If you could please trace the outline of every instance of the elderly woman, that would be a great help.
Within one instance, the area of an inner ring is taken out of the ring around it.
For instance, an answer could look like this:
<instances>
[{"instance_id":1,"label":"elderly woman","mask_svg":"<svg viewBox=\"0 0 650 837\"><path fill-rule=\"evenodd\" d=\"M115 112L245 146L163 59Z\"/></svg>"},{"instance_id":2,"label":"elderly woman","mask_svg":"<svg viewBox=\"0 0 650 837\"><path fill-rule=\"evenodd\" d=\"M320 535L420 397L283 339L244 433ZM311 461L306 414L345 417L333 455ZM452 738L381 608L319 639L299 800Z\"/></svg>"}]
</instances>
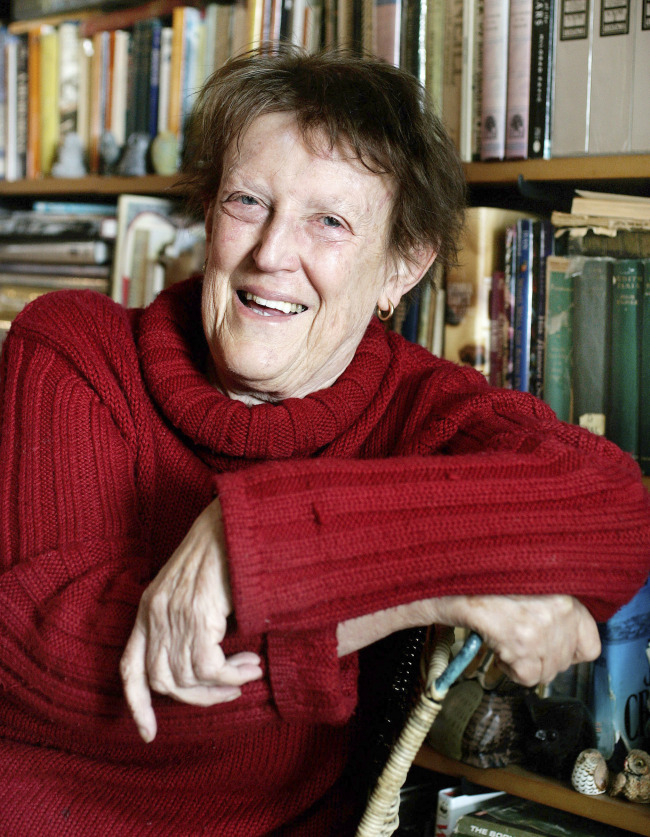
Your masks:
<instances>
[{"instance_id":1,"label":"elderly woman","mask_svg":"<svg viewBox=\"0 0 650 837\"><path fill-rule=\"evenodd\" d=\"M452 259L462 212L463 174L449 141L413 77L378 61L277 51L237 59L215 74L202 93L188 144L186 176L196 203L204 209L208 247L205 274L169 289L145 310L124 310L99 294L68 292L41 297L19 317L6 341L2 361L0 644L0 833L20 835L345 835L352 832L364 799L357 782L368 737L366 699L388 675L367 647L403 628L436 622L469 626L481 632L508 674L525 685L548 680L559 670L599 653L596 626L641 587L649 569L650 509L635 463L606 440L558 422L546 406L528 395L491 389L476 372L444 362L386 330L381 321L426 274L434 259Z\"/></svg>"}]
</instances>

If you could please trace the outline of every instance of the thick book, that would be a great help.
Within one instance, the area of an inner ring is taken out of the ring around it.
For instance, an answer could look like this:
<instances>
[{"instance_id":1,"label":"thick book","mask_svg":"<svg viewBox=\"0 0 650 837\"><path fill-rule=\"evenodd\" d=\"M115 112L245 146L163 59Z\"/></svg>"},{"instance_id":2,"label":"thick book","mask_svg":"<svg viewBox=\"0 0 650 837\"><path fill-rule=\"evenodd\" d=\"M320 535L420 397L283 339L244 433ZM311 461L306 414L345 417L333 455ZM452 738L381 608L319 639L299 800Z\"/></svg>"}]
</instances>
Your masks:
<instances>
[{"instance_id":1,"label":"thick book","mask_svg":"<svg viewBox=\"0 0 650 837\"><path fill-rule=\"evenodd\" d=\"M618 828L525 799L507 794L489 801L476 811L462 816L458 821L454 833L463 837L570 837L629 837L629 832Z\"/></svg>"},{"instance_id":2,"label":"thick book","mask_svg":"<svg viewBox=\"0 0 650 837\"><path fill-rule=\"evenodd\" d=\"M482 79L482 117L480 160L503 159L505 155L505 141L507 94L508 38L509 14L509 0L484 0Z\"/></svg>"},{"instance_id":3,"label":"thick book","mask_svg":"<svg viewBox=\"0 0 650 837\"><path fill-rule=\"evenodd\" d=\"M641 333L640 317L643 280L642 262L634 259L616 259L613 265L611 304L611 342L609 407L607 436L624 450L636 458L638 454L638 421L640 396L639 383L639 349Z\"/></svg>"},{"instance_id":4,"label":"thick book","mask_svg":"<svg viewBox=\"0 0 650 837\"><path fill-rule=\"evenodd\" d=\"M461 364L472 366L489 377L490 330L489 297L493 273L504 268L505 229L524 216L521 212L490 207L472 207L468 211L458 258L458 265L447 272L446 281L446 315L444 349L445 358Z\"/></svg>"},{"instance_id":5,"label":"thick book","mask_svg":"<svg viewBox=\"0 0 650 837\"><path fill-rule=\"evenodd\" d=\"M643 288L641 300L641 332L639 361L640 367L639 384L640 392L639 415L639 456L638 461L644 475L650 476L650 321L650 258L643 259Z\"/></svg>"},{"instance_id":6,"label":"thick book","mask_svg":"<svg viewBox=\"0 0 650 837\"><path fill-rule=\"evenodd\" d=\"M32 261L48 262L71 265L80 264L103 264L109 261L111 254L111 248L107 242L101 240L93 241L60 241L45 239L38 242L34 241L21 243L9 242L0 242L0 261L14 262L23 261L27 262Z\"/></svg>"},{"instance_id":7,"label":"thick book","mask_svg":"<svg viewBox=\"0 0 650 837\"><path fill-rule=\"evenodd\" d=\"M44 27L39 40L40 52L39 100L40 104L39 116L40 120L40 171L44 174L49 174L56 157L60 134L59 127L59 101L58 78L59 51L58 33L55 27Z\"/></svg>"},{"instance_id":8,"label":"thick book","mask_svg":"<svg viewBox=\"0 0 650 837\"><path fill-rule=\"evenodd\" d=\"M577 257L570 260L569 270L572 275L574 291L573 326L574 344L573 371L573 394L574 400L573 421L599 435L606 435L606 420L608 412L608 388L611 333L611 306L610 301L614 260L610 258Z\"/></svg>"},{"instance_id":9,"label":"thick book","mask_svg":"<svg viewBox=\"0 0 650 837\"><path fill-rule=\"evenodd\" d=\"M588 154L618 154L631 151L632 99L634 64L634 33L631 19L632 13L631 0L592 0L596 6L591 61L591 93L590 98Z\"/></svg>"},{"instance_id":10,"label":"thick book","mask_svg":"<svg viewBox=\"0 0 650 837\"><path fill-rule=\"evenodd\" d=\"M645 750L648 745L645 728L649 664L647 653L648 638L650 634L650 581L635 596L605 623L598 625L602 649L600 655L593 665L591 709L595 724L598 750L608 759L613 755L617 744L620 740L626 750L639 747Z\"/></svg>"},{"instance_id":11,"label":"thick book","mask_svg":"<svg viewBox=\"0 0 650 837\"><path fill-rule=\"evenodd\" d=\"M617 223L615 219L605 219L588 216L574 216L553 211L551 218L555 231L555 254L570 256L577 255L610 256L616 258L650 258L650 225L646 228Z\"/></svg>"},{"instance_id":12,"label":"thick book","mask_svg":"<svg viewBox=\"0 0 650 837\"><path fill-rule=\"evenodd\" d=\"M585 155L588 149L590 98L590 66L595 0L575 0L570 3L563 2L556 4L557 14L554 22L553 71L553 90L551 110L552 133L551 152L553 157Z\"/></svg>"},{"instance_id":13,"label":"thick book","mask_svg":"<svg viewBox=\"0 0 650 837\"><path fill-rule=\"evenodd\" d=\"M572 200L571 213L579 215L587 215L609 219L616 218L631 221L650 222L650 198L639 196L611 193L605 193L579 189Z\"/></svg>"},{"instance_id":14,"label":"thick book","mask_svg":"<svg viewBox=\"0 0 650 837\"><path fill-rule=\"evenodd\" d=\"M572 274L568 269L570 260L557 256L550 256L546 263L546 285L545 332L543 386L543 398L554 411L559 419L566 422L572 422L572 357L573 335L573 291Z\"/></svg>"},{"instance_id":15,"label":"thick book","mask_svg":"<svg viewBox=\"0 0 650 837\"><path fill-rule=\"evenodd\" d=\"M553 80L554 66L554 18L556 11L556 3L552 0L534 0L531 39L531 55L528 130L528 158L545 158L551 157Z\"/></svg>"},{"instance_id":16,"label":"thick book","mask_svg":"<svg viewBox=\"0 0 650 837\"><path fill-rule=\"evenodd\" d=\"M647 105L650 76L650 0L639 0L641 7L641 12L632 17L632 26L634 30L634 73L632 85L632 120L630 149L632 153L648 153L650 149L650 109Z\"/></svg>"},{"instance_id":17,"label":"thick book","mask_svg":"<svg viewBox=\"0 0 650 837\"><path fill-rule=\"evenodd\" d=\"M531 55L533 12L533 0L510 0L508 42L505 159L525 159L528 155L528 142L530 95Z\"/></svg>"}]
</instances>

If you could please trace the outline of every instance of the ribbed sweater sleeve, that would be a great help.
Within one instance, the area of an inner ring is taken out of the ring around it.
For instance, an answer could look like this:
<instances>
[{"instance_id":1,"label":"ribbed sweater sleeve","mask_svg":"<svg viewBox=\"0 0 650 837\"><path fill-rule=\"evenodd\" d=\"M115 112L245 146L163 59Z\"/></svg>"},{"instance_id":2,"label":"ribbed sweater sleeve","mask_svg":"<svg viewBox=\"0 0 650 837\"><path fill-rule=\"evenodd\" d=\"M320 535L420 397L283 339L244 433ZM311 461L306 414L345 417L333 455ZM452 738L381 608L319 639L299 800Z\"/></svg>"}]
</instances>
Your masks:
<instances>
[{"instance_id":1,"label":"ribbed sweater sleeve","mask_svg":"<svg viewBox=\"0 0 650 837\"><path fill-rule=\"evenodd\" d=\"M393 457L359 460L328 458L272 463L216 478L224 513L236 613L241 630L277 632L308 629L421 598L454 594L529 594L568 593L583 599L597 620L606 619L643 584L650 568L650 504L635 463L611 443L577 427L560 424L546 406L527 395L490 389L472 373L453 369L432 385L430 380L411 393L408 409L395 406L409 435Z\"/></svg>"}]
</instances>

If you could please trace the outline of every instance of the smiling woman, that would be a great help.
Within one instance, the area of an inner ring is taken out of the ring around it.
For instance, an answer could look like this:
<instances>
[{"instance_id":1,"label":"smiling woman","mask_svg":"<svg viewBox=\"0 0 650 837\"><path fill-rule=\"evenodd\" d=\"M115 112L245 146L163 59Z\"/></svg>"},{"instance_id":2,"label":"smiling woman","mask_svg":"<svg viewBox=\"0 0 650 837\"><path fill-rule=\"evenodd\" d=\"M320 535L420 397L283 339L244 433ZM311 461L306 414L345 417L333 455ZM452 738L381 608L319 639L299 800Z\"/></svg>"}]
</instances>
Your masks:
<instances>
[{"instance_id":1,"label":"smiling woman","mask_svg":"<svg viewBox=\"0 0 650 837\"><path fill-rule=\"evenodd\" d=\"M0 380L0 833L20 837L108 835L251 837L345 837L354 833L368 788L372 726L392 675L386 644L403 642L403 629L436 623L466 627L481 633L506 673L525 685L548 681L561 669L599 653L596 619L605 619L644 583L650 567L650 507L635 462L605 439L559 422L544 404L525 394L493 389L474 370L453 366L385 329L379 319L422 281L434 259L453 261L465 191L460 162L421 87L411 75L377 60L339 54L311 55L280 46L240 57L217 71L204 88L192 120L183 168L193 204L204 214L208 244L206 272L165 291L145 310L125 310L100 294L70 291L41 296L17 318L3 346Z\"/></svg>"}]
</instances>

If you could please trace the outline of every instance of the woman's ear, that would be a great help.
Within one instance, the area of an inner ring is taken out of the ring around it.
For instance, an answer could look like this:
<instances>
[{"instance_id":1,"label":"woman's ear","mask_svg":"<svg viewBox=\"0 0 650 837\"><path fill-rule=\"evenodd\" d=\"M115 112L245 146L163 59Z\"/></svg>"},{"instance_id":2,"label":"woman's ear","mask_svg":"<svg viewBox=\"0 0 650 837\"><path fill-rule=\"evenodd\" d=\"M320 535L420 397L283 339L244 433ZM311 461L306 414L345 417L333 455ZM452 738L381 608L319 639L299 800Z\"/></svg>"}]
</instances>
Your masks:
<instances>
[{"instance_id":1,"label":"woman's ear","mask_svg":"<svg viewBox=\"0 0 650 837\"><path fill-rule=\"evenodd\" d=\"M416 286L434 262L437 255L437 249L430 247L418 251L409 259L401 258L397 259L378 299L379 309L388 310L391 303L395 308L403 296Z\"/></svg>"}]
</instances>

